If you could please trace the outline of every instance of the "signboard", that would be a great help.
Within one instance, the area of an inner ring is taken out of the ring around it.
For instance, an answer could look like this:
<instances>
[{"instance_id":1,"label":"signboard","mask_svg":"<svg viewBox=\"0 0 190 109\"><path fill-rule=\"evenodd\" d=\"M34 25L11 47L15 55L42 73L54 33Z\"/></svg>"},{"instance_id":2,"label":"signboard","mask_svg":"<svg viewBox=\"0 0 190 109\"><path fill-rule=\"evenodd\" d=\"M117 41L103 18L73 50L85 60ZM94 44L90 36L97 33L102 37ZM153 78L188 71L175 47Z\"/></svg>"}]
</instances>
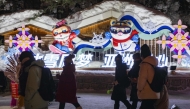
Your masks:
<instances>
[{"instance_id":1,"label":"signboard","mask_svg":"<svg viewBox=\"0 0 190 109\"><path fill-rule=\"evenodd\" d=\"M46 67L53 68L62 68L64 65L64 58L70 54L48 54L42 55L38 54L34 57L37 59L43 59L45 63ZM74 64L75 62L76 67L82 67L86 66L92 62L92 59L93 55L91 54L82 54L77 57L73 59ZM105 62L101 65L99 66L104 67L115 67L115 57L118 55L116 54L105 54L104 60L101 60ZM129 53L125 54L122 54L123 58L123 62L127 64L129 67L130 68L132 67L133 63L133 57L132 59L133 54ZM159 63L159 66L168 66L168 56L167 58L165 54L161 55L160 54L157 58Z\"/></svg>"},{"instance_id":2,"label":"signboard","mask_svg":"<svg viewBox=\"0 0 190 109\"><path fill-rule=\"evenodd\" d=\"M64 65L64 58L70 54L47 54L43 55L41 54L37 54L35 57L35 59L40 59L44 60L46 67L53 68L62 68ZM76 67L82 67L88 65L92 60L93 55L91 54L80 54L79 56L73 59L74 64L75 62Z\"/></svg>"},{"instance_id":3,"label":"signboard","mask_svg":"<svg viewBox=\"0 0 190 109\"><path fill-rule=\"evenodd\" d=\"M19 97L18 90L18 83L13 83L12 81L11 86L11 94L13 98L18 98Z\"/></svg>"}]
</instances>

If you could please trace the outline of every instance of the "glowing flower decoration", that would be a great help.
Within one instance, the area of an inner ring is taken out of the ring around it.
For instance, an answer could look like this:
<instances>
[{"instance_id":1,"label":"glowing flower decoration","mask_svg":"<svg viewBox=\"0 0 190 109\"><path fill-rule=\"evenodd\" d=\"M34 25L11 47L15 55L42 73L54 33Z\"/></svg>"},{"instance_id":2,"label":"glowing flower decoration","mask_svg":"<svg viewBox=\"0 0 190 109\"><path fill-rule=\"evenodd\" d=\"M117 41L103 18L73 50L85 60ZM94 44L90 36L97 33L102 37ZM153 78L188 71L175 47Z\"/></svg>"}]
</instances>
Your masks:
<instances>
[{"instance_id":1,"label":"glowing flower decoration","mask_svg":"<svg viewBox=\"0 0 190 109\"><path fill-rule=\"evenodd\" d=\"M188 42L187 40L177 40L179 41L175 41L171 42L172 48L171 46L170 51L173 51L174 49L181 50L186 49L184 50L189 50L189 47L187 46Z\"/></svg>"},{"instance_id":2,"label":"glowing flower decoration","mask_svg":"<svg viewBox=\"0 0 190 109\"><path fill-rule=\"evenodd\" d=\"M25 35L25 31L29 31L30 29L29 28L25 28L25 25L22 25L22 27L17 29L18 31L22 31L22 34Z\"/></svg>"},{"instance_id":3,"label":"glowing flower decoration","mask_svg":"<svg viewBox=\"0 0 190 109\"><path fill-rule=\"evenodd\" d=\"M174 33L170 33L168 37L166 39L165 36L163 36L161 42L160 40L156 42L159 44L162 44L162 46L163 50L165 48L165 45L168 47L171 49L169 50L175 53L173 54L177 54L172 56L172 57L178 59L178 63L180 63L182 59L183 58L187 56L184 54L188 53L185 51L188 51L190 46L190 39L189 32L186 32L186 33L182 30L188 27L186 25L182 25L182 23L180 19L178 22L178 25L173 25L174 28L177 28L172 32ZM166 41L169 41L167 44ZM164 46L163 44L165 44Z\"/></svg>"},{"instance_id":4,"label":"glowing flower decoration","mask_svg":"<svg viewBox=\"0 0 190 109\"><path fill-rule=\"evenodd\" d=\"M186 56L187 55L182 55L182 53L180 49L178 52L178 55L174 55L171 57L178 59L178 63L181 63L182 58L185 58Z\"/></svg>"},{"instance_id":5,"label":"glowing flower decoration","mask_svg":"<svg viewBox=\"0 0 190 109\"><path fill-rule=\"evenodd\" d=\"M18 48L20 52L25 51L29 51L34 45L38 46L38 42L39 43L43 42L40 40L39 41L37 36L35 36L35 38L27 31L31 30L29 28L25 28L25 25L23 25L22 28L20 28L16 29L20 32L17 34L12 38L12 37L11 35L9 40L10 41L6 41L7 43L9 42L9 45L12 45L15 47L16 47ZM11 47L13 46L10 46Z\"/></svg>"},{"instance_id":6,"label":"glowing flower decoration","mask_svg":"<svg viewBox=\"0 0 190 109\"><path fill-rule=\"evenodd\" d=\"M9 47L12 47L12 44L17 41L13 40L12 35L11 37L10 35L9 40L5 40L6 43L9 43Z\"/></svg>"},{"instance_id":7,"label":"glowing flower decoration","mask_svg":"<svg viewBox=\"0 0 190 109\"><path fill-rule=\"evenodd\" d=\"M186 25L182 25L182 22L179 18L178 23L178 25L173 25L173 27L178 29L178 33L182 33L181 32L182 29L186 29L188 27Z\"/></svg>"},{"instance_id":8,"label":"glowing flower decoration","mask_svg":"<svg viewBox=\"0 0 190 109\"><path fill-rule=\"evenodd\" d=\"M38 38L39 37L35 36L35 40L31 41L36 44L34 45L37 47L38 47L38 43L42 43L43 41L42 40L38 40Z\"/></svg>"},{"instance_id":9,"label":"glowing flower decoration","mask_svg":"<svg viewBox=\"0 0 190 109\"><path fill-rule=\"evenodd\" d=\"M158 44L162 44L162 49L165 49L166 45L166 44L170 44L172 42L168 40L166 40L166 36L164 34L162 37L162 40L158 40L157 42Z\"/></svg>"}]
</instances>

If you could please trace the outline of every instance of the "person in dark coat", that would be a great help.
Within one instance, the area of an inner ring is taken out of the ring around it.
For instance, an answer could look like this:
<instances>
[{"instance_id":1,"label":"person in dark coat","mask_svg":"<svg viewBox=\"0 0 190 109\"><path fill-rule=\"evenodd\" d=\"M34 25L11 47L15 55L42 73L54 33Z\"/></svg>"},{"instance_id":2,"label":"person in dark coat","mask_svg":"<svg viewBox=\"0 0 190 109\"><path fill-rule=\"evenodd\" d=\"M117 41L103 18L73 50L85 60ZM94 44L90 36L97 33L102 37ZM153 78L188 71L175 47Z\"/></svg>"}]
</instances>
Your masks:
<instances>
[{"instance_id":1,"label":"person in dark coat","mask_svg":"<svg viewBox=\"0 0 190 109\"><path fill-rule=\"evenodd\" d=\"M118 54L115 59L116 65L115 77L115 81L113 91L111 98L113 100L115 100L114 109L119 109L119 103L120 101L124 103L124 105L128 108L126 109L130 109L131 107L131 105L127 99L126 92L126 87L127 87L129 83L128 82L130 81L127 81L128 79L126 72L127 72L127 67L125 63L122 63L122 56Z\"/></svg>"},{"instance_id":2,"label":"person in dark coat","mask_svg":"<svg viewBox=\"0 0 190 109\"><path fill-rule=\"evenodd\" d=\"M64 64L65 66L63 67L63 71L60 77L59 78L58 88L57 90L56 97L56 101L60 102L59 109L64 109L65 107L65 103L72 103L76 108L77 109L82 109L82 108L78 102L77 100L76 93L77 88L76 87L76 82L74 72L75 74L75 65L73 63L72 58L74 58L74 55L71 55L67 56L64 60Z\"/></svg>"},{"instance_id":3,"label":"person in dark coat","mask_svg":"<svg viewBox=\"0 0 190 109\"><path fill-rule=\"evenodd\" d=\"M138 100L137 91L137 80L139 73L140 68L140 64L142 60L141 59L140 53L137 53L133 55L134 64L131 69L128 73L128 77L130 78L131 82L131 90L130 97L130 101L132 101L132 104L131 109L136 109L137 107Z\"/></svg>"},{"instance_id":4,"label":"person in dark coat","mask_svg":"<svg viewBox=\"0 0 190 109\"><path fill-rule=\"evenodd\" d=\"M4 93L7 85L7 81L3 71L0 71L0 88L3 93Z\"/></svg>"},{"instance_id":5,"label":"person in dark coat","mask_svg":"<svg viewBox=\"0 0 190 109\"><path fill-rule=\"evenodd\" d=\"M28 72L26 70L31 64L34 60L35 62L35 59L32 53L33 52L25 51L24 52L23 51L19 57L19 61L21 62L21 68L19 74L19 98L17 104L17 109L19 109L24 106L24 100L26 85L28 76Z\"/></svg>"},{"instance_id":6,"label":"person in dark coat","mask_svg":"<svg viewBox=\"0 0 190 109\"><path fill-rule=\"evenodd\" d=\"M30 66L33 61L35 61L35 59L32 53L33 52L25 51L23 52L22 52L19 58L19 60L21 63L21 69L19 73L19 95L25 96L25 92L26 84L28 76L28 72L26 72L26 68Z\"/></svg>"}]
</instances>

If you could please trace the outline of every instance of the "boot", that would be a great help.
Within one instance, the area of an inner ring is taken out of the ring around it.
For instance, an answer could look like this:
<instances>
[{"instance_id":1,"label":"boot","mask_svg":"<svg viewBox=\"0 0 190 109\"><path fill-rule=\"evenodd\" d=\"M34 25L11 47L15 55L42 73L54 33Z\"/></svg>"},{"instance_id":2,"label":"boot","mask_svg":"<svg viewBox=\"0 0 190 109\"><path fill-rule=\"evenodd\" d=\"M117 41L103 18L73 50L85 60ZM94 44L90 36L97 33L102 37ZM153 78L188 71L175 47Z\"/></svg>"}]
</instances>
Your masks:
<instances>
[{"instance_id":1,"label":"boot","mask_svg":"<svg viewBox=\"0 0 190 109\"><path fill-rule=\"evenodd\" d=\"M82 109L81 105L80 107L75 108L77 109Z\"/></svg>"},{"instance_id":2,"label":"boot","mask_svg":"<svg viewBox=\"0 0 190 109\"><path fill-rule=\"evenodd\" d=\"M119 109L119 105L114 104L114 109Z\"/></svg>"}]
</instances>

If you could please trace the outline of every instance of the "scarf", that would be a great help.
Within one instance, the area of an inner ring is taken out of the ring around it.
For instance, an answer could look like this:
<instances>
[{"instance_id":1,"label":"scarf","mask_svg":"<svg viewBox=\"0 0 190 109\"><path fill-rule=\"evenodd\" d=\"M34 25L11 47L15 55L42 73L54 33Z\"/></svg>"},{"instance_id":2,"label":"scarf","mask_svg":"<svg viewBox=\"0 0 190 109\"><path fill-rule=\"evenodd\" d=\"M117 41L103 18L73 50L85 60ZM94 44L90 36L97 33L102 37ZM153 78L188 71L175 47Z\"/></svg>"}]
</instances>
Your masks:
<instances>
[{"instance_id":1,"label":"scarf","mask_svg":"<svg viewBox=\"0 0 190 109\"><path fill-rule=\"evenodd\" d=\"M113 38L112 37L113 41L113 45L115 46L118 46L118 43L122 43L127 41L131 39L134 35L138 34L139 33L135 30L134 29L131 33L131 34L128 38L120 40Z\"/></svg>"}]
</instances>

